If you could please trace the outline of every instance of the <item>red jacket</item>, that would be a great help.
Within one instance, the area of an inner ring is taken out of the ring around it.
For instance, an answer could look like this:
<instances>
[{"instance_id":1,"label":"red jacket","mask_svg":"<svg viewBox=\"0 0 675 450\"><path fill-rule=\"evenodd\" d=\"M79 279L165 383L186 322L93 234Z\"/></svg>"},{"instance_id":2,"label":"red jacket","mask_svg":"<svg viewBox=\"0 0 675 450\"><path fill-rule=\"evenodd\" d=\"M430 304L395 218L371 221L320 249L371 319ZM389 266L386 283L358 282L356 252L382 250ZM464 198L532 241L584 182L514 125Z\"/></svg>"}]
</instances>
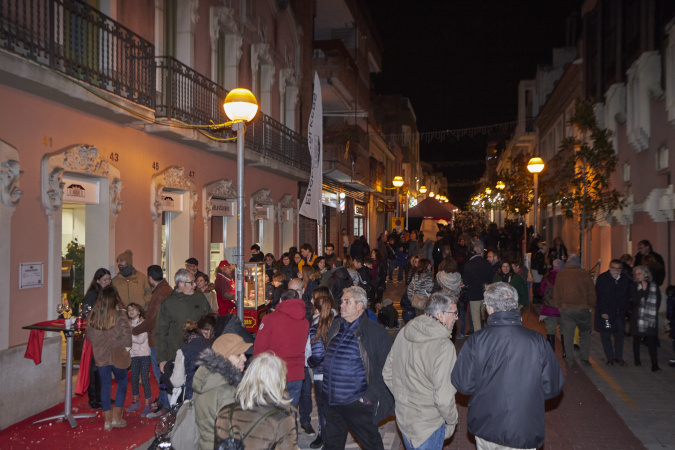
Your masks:
<instances>
[{"instance_id":1,"label":"red jacket","mask_svg":"<svg viewBox=\"0 0 675 450\"><path fill-rule=\"evenodd\" d=\"M288 299L279 303L274 312L263 317L255 339L254 350L254 356L267 351L272 351L287 364L287 381L304 380L305 354L305 349L309 332L309 324L306 318L306 306L304 301L300 299Z\"/></svg>"},{"instance_id":2,"label":"red jacket","mask_svg":"<svg viewBox=\"0 0 675 450\"><path fill-rule=\"evenodd\" d=\"M222 273L217 273L215 281L215 288L217 296L218 306L218 314L221 316L231 313L237 307L233 300L234 300L236 294L235 289L235 283L233 278L229 277Z\"/></svg>"}]
</instances>

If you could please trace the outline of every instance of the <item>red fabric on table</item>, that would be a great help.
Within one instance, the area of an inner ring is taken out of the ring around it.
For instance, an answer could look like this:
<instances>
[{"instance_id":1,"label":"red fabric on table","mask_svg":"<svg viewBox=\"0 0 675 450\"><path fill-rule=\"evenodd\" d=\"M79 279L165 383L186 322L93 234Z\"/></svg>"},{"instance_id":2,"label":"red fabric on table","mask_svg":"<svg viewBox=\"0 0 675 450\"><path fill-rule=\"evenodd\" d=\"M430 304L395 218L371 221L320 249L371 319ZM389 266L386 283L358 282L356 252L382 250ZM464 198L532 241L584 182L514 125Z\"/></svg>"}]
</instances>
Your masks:
<instances>
[{"instance_id":1,"label":"red fabric on table","mask_svg":"<svg viewBox=\"0 0 675 450\"><path fill-rule=\"evenodd\" d=\"M75 391L75 395L82 395L87 392L88 387L90 380L90 373L89 368L91 363L92 357L92 348L88 340L85 337L82 351L80 363L80 369L78 373Z\"/></svg>"},{"instance_id":2,"label":"red fabric on table","mask_svg":"<svg viewBox=\"0 0 675 450\"><path fill-rule=\"evenodd\" d=\"M41 322L34 324L36 326L64 326L65 328L65 319L54 319L56 320L52 320Z\"/></svg>"},{"instance_id":3,"label":"red fabric on table","mask_svg":"<svg viewBox=\"0 0 675 450\"><path fill-rule=\"evenodd\" d=\"M30 334L28 343L26 351L24 357L28 359L32 359L36 365L41 363L41 356L43 344L44 336L45 331L41 330L30 330Z\"/></svg>"}]
</instances>

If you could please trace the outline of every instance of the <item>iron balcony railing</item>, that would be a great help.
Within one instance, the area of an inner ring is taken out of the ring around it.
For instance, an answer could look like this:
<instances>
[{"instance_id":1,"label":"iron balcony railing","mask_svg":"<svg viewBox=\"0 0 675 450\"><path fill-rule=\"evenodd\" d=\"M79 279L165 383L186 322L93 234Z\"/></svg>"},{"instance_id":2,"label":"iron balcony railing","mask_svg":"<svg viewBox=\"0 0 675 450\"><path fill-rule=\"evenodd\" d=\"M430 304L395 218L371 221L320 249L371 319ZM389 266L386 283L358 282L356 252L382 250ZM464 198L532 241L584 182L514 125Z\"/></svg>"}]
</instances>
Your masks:
<instances>
[{"instance_id":1,"label":"iron balcony railing","mask_svg":"<svg viewBox=\"0 0 675 450\"><path fill-rule=\"evenodd\" d=\"M223 123L228 121L222 106L228 91L204 76L169 55L156 58L158 89L156 104L156 117L164 117L178 120L186 123L203 125L213 123Z\"/></svg>"},{"instance_id":2,"label":"iron balcony railing","mask_svg":"<svg viewBox=\"0 0 675 450\"><path fill-rule=\"evenodd\" d=\"M165 56L157 58L157 77L160 91L157 96L156 117L165 117L192 124L220 124L228 121L222 106L228 91L204 76L172 57ZM247 148L268 158L279 161L309 173L311 166L308 147L303 137L265 114L258 114L255 120L247 126L245 143Z\"/></svg>"},{"instance_id":3,"label":"iron balcony railing","mask_svg":"<svg viewBox=\"0 0 675 450\"><path fill-rule=\"evenodd\" d=\"M0 3L0 47L80 80L88 84L113 93L144 106L154 107L155 80L154 63L154 45L80 0L5 0Z\"/></svg>"},{"instance_id":4,"label":"iron balcony railing","mask_svg":"<svg viewBox=\"0 0 675 450\"><path fill-rule=\"evenodd\" d=\"M245 146L250 149L264 156L284 163L293 167L307 172L311 172L311 159L306 139L291 130L279 122L264 114L258 114L255 120L246 127L246 135Z\"/></svg>"}]
</instances>

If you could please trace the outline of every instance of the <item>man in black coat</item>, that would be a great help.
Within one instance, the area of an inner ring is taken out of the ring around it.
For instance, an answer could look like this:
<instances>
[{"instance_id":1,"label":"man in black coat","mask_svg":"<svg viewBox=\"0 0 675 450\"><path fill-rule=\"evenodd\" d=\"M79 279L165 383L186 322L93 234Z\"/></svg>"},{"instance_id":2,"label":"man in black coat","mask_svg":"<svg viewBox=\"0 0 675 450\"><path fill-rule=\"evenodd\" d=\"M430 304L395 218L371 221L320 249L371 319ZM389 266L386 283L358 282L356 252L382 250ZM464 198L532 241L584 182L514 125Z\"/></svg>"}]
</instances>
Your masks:
<instances>
[{"instance_id":1,"label":"man in black coat","mask_svg":"<svg viewBox=\"0 0 675 450\"><path fill-rule=\"evenodd\" d=\"M649 268L652 274L654 280L658 286L662 285L665 279L665 265L663 257L659 254L653 251L652 246L649 240L643 240L638 243L638 252L635 257L635 262L634 267L641 265L643 265L642 260L645 255L652 255L656 261L661 266L656 269L652 267Z\"/></svg>"},{"instance_id":2,"label":"man in black coat","mask_svg":"<svg viewBox=\"0 0 675 450\"><path fill-rule=\"evenodd\" d=\"M467 297L469 301L471 318L475 332L481 329L482 316L483 294L485 287L493 282L494 273L490 263L483 258L483 249L482 244L475 243L473 249L475 254L466 263L464 269L464 283L466 287Z\"/></svg>"},{"instance_id":3,"label":"man in black coat","mask_svg":"<svg viewBox=\"0 0 675 450\"><path fill-rule=\"evenodd\" d=\"M614 259L610 262L609 270L598 276L595 287L596 295L595 328L600 330L602 345L607 360L606 365L612 365L616 363L622 366L626 364L623 358L623 344L625 329L625 319L630 299L630 280L621 275L623 266L621 260ZM614 335L614 345L612 345L612 335Z\"/></svg>"},{"instance_id":4,"label":"man in black coat","mask_svg":"<svg viewBox=\"0 0 675 450\"><path fill-rule=\"evenodd\" d=\"M353 286L353 281L347 269L343 265L342 259L333 257L331 267L331 274L328 280L327 285L337 305L339 306L343 291L345 288Z\"/></svg>"},{"instance_id":5,"label":"man in black coat","mask_svg":"<svg viewBox=\"0 0 675 450\"><path fill-rule=\"evenodd\" d=\"M502 446L513 448L538 448L544 443L545 431L545 400L556 397L560 392L564 383L564 377L555 354L546 340L540 333L523 327L518 307L518 295L516 289L504 282L497 282L487 287L484 294L488 318L488 327L471 335L462 348L451 375L451 382L460 393L471 396L468 405L468 430L475 435L477 448L496 448Z\"/></svg>"}]
</instances>

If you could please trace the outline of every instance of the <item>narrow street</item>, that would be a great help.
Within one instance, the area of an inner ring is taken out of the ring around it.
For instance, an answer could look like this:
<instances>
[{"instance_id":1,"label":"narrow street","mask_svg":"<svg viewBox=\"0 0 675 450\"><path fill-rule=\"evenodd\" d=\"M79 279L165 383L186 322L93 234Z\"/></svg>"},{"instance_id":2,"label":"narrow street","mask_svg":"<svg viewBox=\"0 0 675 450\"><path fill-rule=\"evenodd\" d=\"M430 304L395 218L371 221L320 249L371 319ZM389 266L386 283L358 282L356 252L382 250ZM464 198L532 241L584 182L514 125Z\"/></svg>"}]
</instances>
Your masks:
<instances>
[{"instance_id":1,"label":"narrow street","mask_svg":"<svg viewBox=\"0 0 675 450\"><path fill-rule=\"evenodd\" d=\"M654 374L646 367L634 367L629 353L625 353L629 364L623 367L606 365L598 333L593 332L591 343L591 367L575 366L573 370L568 370L562 358L562 351L558 335L556 352L566 379L562 394L546 403L546 438L543 450L564 449L675 449L675 432L672 426L672 418L675 414L675 368L668 367L668 360L674 357L669 339L662 333L659 355L662 372ZM457 403L459 423L452 438L445 443L444 449L475 449L475 441L466 425L468 397L458 394ZM386 449L404 450L394 419L381 425L380 430ZM388 282L384 298L391 298L400 313L400 300L406 285ZM531 307L524 316L524 325L545 335L543 322L539 322L535 310ZM299 440L300 448L307 449L314 438L301 433ZM346 449L360 448L349 436ZM465 340L459 340L455 345L459 354ZM624 347L630 352L630 341ZM314 409L313 424L317 421ZM392 331L393 338L398 331Z\"/></svg>"}]
</instances>

